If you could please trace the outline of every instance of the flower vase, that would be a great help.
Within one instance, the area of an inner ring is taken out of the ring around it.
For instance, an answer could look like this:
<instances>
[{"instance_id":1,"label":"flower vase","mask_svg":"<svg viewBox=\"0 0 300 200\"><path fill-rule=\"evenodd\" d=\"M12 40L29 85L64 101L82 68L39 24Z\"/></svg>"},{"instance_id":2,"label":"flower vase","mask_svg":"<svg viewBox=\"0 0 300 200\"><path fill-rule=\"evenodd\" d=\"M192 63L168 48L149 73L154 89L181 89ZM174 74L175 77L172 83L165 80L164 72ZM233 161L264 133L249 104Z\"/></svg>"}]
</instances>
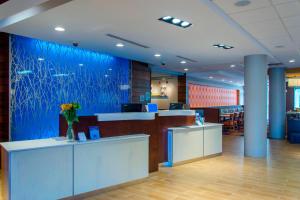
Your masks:
<instances>
[{"instance_id":1,"label":"flower vase","mask_svg":"<svg viewBox=\"0 0 300 200\"><path fill-rule=\"evenodd\" d=\"M68 123L68 127L66 135L68 141L72 142L75 141L74 132L73 127L73 123Z\"/></svg>"}]
</instances>

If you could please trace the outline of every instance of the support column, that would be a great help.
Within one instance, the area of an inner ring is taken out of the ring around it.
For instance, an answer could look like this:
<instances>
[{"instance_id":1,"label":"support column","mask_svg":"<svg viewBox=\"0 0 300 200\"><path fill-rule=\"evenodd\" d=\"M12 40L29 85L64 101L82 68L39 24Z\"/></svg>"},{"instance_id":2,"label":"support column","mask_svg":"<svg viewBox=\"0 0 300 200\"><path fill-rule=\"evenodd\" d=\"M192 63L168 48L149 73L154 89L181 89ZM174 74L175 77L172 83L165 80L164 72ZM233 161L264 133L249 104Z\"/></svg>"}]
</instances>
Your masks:
<instances>
[{"instance_id":1,"label":"support column","mask_svg":"<svg viewBox=\"0 0 300 200\"><path fill-rule=\"evenodd\" d=\"M285 68L281 67L282 68L271 68L269 71L269 120L270 130L269 137L273 139L285 139L285 129L286 107L286 93L285 72Z\"/></svg>"},{"instance_id":2,"label":"support column","mask_svg":"<svg viewBox=\"0 0 300 200\"><path fill-rule=\"evenodd\" d=\"M245 156L256 157L266 157L267 135L267 55L250 55L244 57L245 67L245 106L244 139Z\"/></svg>"}]
</instances>

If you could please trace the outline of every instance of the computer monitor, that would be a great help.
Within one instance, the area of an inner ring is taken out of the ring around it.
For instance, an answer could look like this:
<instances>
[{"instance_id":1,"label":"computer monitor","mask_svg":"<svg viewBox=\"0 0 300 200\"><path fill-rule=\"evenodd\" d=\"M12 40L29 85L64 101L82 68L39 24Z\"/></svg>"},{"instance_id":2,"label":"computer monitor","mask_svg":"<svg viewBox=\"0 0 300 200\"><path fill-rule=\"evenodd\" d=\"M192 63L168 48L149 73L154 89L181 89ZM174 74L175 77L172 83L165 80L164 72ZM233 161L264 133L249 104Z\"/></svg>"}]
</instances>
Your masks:
<instances>
[{"instance_id":1,"label":"computer monitor","mask_svg":"<svg viewBox=\"0 0 300 200\"><path fill-rule=\"evenodd\" d=\"M133 104L129 103L131 104L122 104L121 107L121 112L142 112L143 108L142 110L142 104L137 104L131 103Z\"/></svg>"},{"instance_id":2,"label":"computer monitor","mask_svg":"<svg viewBox=\"0 0 300 200\"><path fill-rule=\"evenodd\" d=\"M185 104L182 103L170 103L169 110L182 110L183 109L183 105Z\"/></svg>"},{"instance_id":3,"label":"computer monitor","mask_svg":"<svg viewBox=\"0 0 300 200\"><path fill-rule=\"evenodd\" d=\"M148 103L147 106L147 111L150 112L156 112L154 113L158 112L158 105L154 103Z\"/></svg>"}]
</instances>

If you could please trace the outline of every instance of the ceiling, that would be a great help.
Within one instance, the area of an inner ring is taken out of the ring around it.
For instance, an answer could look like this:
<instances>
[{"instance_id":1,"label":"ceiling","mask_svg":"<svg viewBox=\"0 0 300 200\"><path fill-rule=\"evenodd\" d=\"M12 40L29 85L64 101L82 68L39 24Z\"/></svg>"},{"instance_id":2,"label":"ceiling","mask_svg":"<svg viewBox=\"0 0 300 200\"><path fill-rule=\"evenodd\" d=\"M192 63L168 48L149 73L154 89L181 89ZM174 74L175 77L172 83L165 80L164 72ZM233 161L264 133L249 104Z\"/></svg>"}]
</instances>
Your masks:
<instances>
[{"instance_id":1,"label":"ceiling","mask_svg":"<svg viewBox=\"0 0 300 200\"><path fill-rule=\"evenodd\" d=\"M78 42L80 47L140 61L146 62L163 69L184 72L185 67L189 69L188 75L196 79L204 79L217 81L239 86L243 85L243 56L253 54L269 54L269 63L280 63L289 68L300 66L300 0L252 0L248 6L240 7L235 6L236 0L188 0L184 1L180 0L94 0L73 0L23 19L0 29L2 31L60 43L70 45L74 42ZM190 22L194 24L189 28L185 29L156 20L168 14ZM151 48L143 48L124 42L125 47L119 49L115 45L119 40L106 36L112 34L145 45ZM216 43L223 43L231 45L236 48L228 50L219 49L211 46ZM182 64L177 56L189 58L195 61ZM66 32L56 32L53 28L59 25L65 28ZM45 2L45 0L31 0L32 5L37 5L38 1ZM161 54L160 58L153 57L155 53ZM289 59L295 59L296 63L289 63ZM17 0L9 0L17 4ZM5 4L0 5L0 10ZM230 67L233 63L236 67ZM167 64L162 67L161 63Z\"/></svg>"}]
</instances>

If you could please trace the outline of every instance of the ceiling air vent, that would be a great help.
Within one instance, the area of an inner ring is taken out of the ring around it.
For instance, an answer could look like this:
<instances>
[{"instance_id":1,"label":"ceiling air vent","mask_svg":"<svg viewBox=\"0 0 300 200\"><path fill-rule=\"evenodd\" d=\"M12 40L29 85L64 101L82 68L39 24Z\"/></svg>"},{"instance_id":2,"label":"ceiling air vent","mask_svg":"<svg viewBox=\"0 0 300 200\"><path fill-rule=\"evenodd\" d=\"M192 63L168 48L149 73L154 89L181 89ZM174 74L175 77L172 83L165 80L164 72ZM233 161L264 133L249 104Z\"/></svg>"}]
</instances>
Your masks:
<instances>
[{"instance_id":1,"label":"ceiling air vent","mask_svg":"<svg viewBox=\"0 0 300 200\"><path fill-rule=\"evenodd\" d=\"M137 42L135 42L131 40L126 39L112 34L106 34L106 36L119 40L133 45L144 48L151 48L148 46L144 45Z\"/></svg>"},{"instance_id":2,"label":"ceiling air vent","mask_svg":"<svg viewBox=\"0 0 300 200\"><path fill-rule=\"evenodd\" d=\"M175 57L191 62L195 62L194 63L198 61L185 57L176 55L178 56Z\"/></svg>"}]
</instances>

